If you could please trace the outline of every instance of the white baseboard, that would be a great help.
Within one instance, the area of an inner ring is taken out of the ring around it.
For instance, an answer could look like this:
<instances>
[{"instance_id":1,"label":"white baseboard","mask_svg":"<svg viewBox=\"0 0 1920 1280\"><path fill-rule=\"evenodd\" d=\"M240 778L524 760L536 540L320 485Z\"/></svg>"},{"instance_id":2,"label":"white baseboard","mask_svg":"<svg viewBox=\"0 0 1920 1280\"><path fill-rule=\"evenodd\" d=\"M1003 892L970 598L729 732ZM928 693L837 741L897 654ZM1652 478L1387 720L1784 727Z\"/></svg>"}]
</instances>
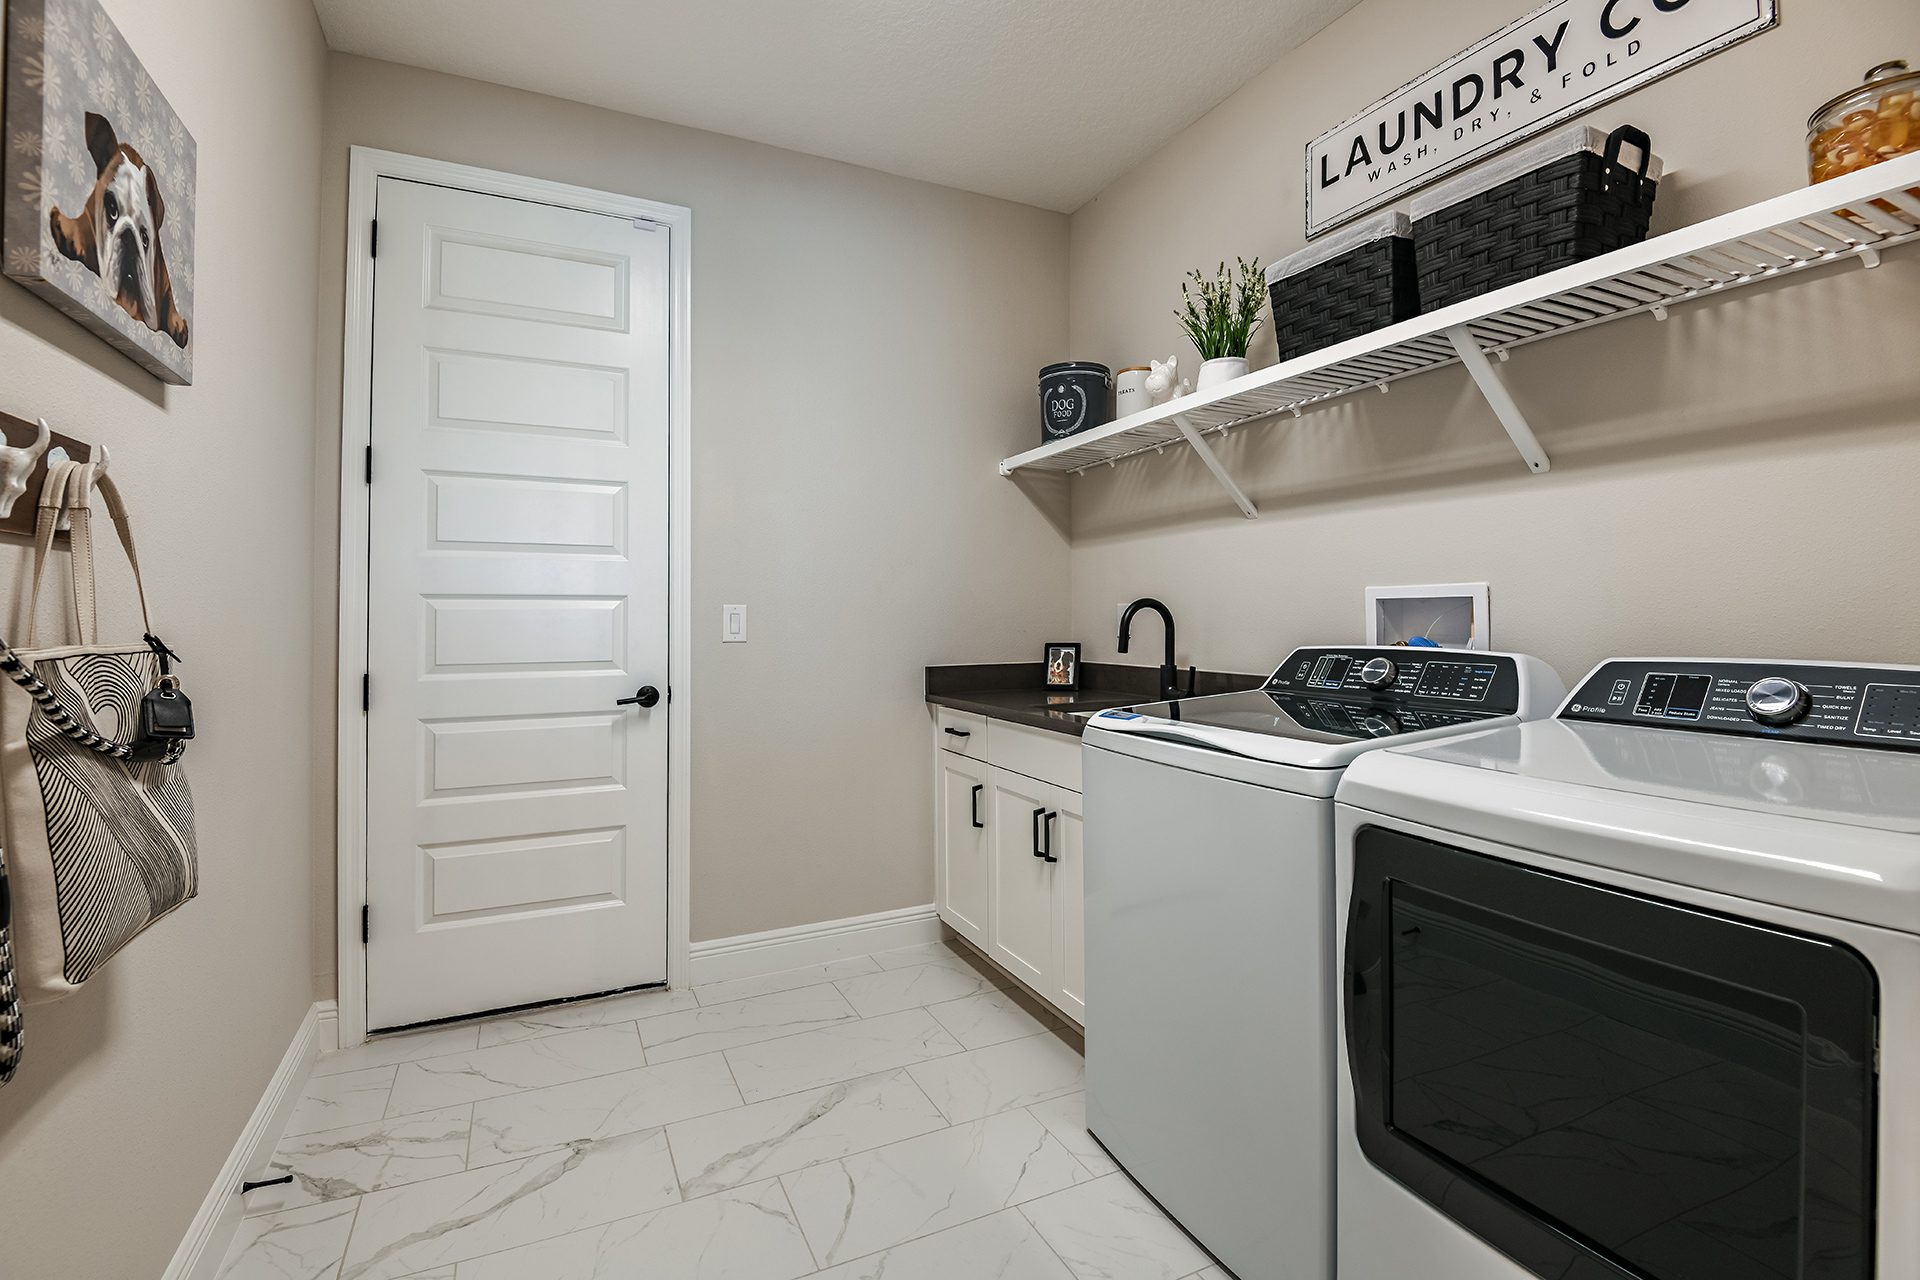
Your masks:
<instances>
[{"instance_id":1,"label":"white baseboard","mask_svg":"<svg viewBox=\"0 0 1920 1280\"><path fill-rule=\"evenodd\" d=\"M328 1037L337 1037L337 1008L331 1000L311 1006L187 1231L162 1280L215 1280L244 1213L239 1187L246 1178L265 1169L319 1055L332 1047Z\"/></svg>"},{"instance_id":2,"label":"white baseboard","mask_svg":"<svg viewBox=\"0 0 1920 1280\"><path fill-rule=\"evenodd\" d=\"M943 929L933 904L891 911L691 944L690 982L695 985L736 979L829 962L851 956L939 940Z\"/></svg>"}]
</instances>

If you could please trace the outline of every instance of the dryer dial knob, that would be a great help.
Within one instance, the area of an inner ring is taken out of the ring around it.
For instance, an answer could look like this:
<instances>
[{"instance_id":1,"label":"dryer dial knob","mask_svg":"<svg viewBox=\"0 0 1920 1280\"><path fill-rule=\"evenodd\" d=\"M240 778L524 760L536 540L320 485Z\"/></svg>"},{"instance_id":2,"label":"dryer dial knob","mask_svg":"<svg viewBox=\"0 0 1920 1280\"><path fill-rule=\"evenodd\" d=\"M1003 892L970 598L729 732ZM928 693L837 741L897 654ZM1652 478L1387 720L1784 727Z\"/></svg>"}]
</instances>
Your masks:
<instances>
[{"instance_id":1,"label":"dryer dial knob","mask_svg":"<svg viewBox=\"0 0 1920 1280\"><path fill-rule=\"evenodd\" d=\"M1359 674L1359 679L1362 685L1371 690L1384 690L1394 685L1398 676L1397 666L1393 660L1382 657L1377 657L1364 664Z\"/></svg>"},{"instance_id":2,"label":"dryer dial knob","mask_svg":"<svg viewBox=\"0 0 1920 1280\"><path fill-rule=\"evenodd\" d=\"M1811 696L1808 690L1796 681L1781 677L1768 677L1753 683L1747 692L1746 703L1751 716L1758 723L1772 727L1783 727L1794 724L1804 718L1811 708Z\"/></svg>"}]
</instances>

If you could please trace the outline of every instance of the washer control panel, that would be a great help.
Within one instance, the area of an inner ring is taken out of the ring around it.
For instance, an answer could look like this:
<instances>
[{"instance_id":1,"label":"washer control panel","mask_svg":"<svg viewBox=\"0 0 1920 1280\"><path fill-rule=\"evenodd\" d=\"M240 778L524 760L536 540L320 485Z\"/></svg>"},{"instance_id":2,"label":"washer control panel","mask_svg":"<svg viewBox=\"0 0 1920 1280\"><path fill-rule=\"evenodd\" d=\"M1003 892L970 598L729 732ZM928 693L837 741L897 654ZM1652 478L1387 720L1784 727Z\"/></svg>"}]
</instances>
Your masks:
<instances>
[{"instance_id":1,"label":"washer control panel","mask_svg":"<svg viewBox=\"0 0 1920 1280\"><path fill-rule=\"evenodd\" d=\"M1363 648L1312 648L1296 650L1272 675L1265 686L1266 692L1308 695L1338 694L1369 699L1375 703L1449 706L1489 715L1512 715L1519 710L1520 686L1517 664L1510 656L1462 650L1443 650L1411 647Z\"/></svg>"},{"instance_id":2,"label":"washer control panel","mask_svg":"<svg viewBox=\"0 0 1920 1280\"><path fill-rule=\"evenodd\" d=\"M1603 663L1574 693L1560 714L1561 719L1624 723L1707 732L1920 751L1920 667L1883 667L1725 660L1621 659Z\"/></svg>"}]
</instances>

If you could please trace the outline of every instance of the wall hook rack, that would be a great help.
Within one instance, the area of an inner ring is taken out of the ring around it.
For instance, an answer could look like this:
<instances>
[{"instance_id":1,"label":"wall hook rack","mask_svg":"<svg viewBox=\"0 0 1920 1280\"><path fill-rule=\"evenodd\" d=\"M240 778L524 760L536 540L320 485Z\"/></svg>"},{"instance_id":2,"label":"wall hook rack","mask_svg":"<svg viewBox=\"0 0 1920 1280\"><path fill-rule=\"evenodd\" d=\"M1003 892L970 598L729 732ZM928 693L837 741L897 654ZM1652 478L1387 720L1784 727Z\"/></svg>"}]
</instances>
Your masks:
<instances>
[{"instance_id":1,"label":"wall hook rack","mask_svg":"<svg viewBox=\"0 0 1920 1280\"><path fill-rule=\"evenodd\" d=\"M106 449L47 427L43 421L33 421L0 411L0 437L5 437L0 449L0 533L32 540L37 512L37 496L44 481L49 462L63 459L107 465ZM60 527L65 531L70 525L64 520Z\"/></svg>"}]
</instances>

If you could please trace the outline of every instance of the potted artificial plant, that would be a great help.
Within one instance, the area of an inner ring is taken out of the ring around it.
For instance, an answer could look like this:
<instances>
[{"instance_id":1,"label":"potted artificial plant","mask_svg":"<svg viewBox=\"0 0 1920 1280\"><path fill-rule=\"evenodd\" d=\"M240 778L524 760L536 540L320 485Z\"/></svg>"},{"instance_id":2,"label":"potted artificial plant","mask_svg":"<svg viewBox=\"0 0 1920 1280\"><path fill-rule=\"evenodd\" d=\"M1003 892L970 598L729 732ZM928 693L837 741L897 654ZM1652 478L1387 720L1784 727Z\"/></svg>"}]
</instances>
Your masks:
<instances>
[{"instance_id":1,"label":"potted artificial plant","mask_svg":"<svg viewBox=\"0 0 1920 1280\"><path fill-rule=\"evenodd\" d=\"M1249 344L1261 321L1260 311L1265 301L1264 279L1258 261L1250 263L1237 258L1237 276L1221 263L1213 280L1203 277L1199 271L1190 271L1181 284L1184 307L1178 318L1203 359L1196 380L1197 392L1247 374Z\"/></svg>"}]
</instances>

